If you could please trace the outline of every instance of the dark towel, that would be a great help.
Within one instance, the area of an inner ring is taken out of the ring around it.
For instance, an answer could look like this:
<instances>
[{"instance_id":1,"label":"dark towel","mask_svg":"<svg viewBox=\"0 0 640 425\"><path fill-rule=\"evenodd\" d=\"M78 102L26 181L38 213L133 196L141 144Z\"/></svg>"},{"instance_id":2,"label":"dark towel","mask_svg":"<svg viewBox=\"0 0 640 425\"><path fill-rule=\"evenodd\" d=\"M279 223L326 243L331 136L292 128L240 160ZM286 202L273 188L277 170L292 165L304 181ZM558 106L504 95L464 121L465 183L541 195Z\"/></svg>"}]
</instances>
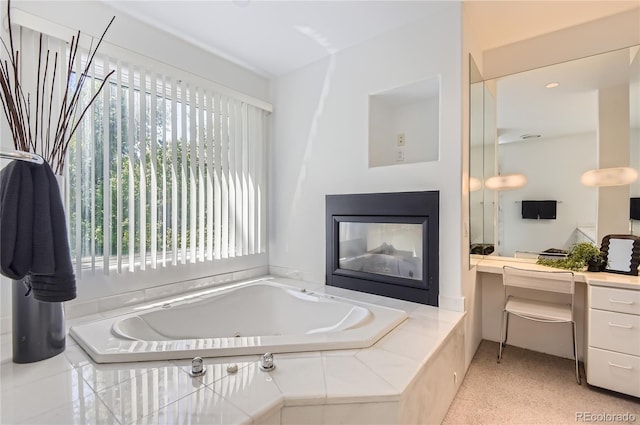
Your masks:
<instances>
[{"instance_id":1,"label":"dark towel","mask_svg":"<svg viewBox=\"0 0 640 425\"><path fill-rule=\"evenodd\" d=\"M630 219L636 220L640 220L640 197L636 197L634 198L630 198Z\"/></svg>"},{"instance_id":2,"label":"dark towel","mask_svg":"<svg viewBox=\"0 0 640 425\"><path fill-rule=\"evenodd\" d=\"M556 219L557 201L553 200L538 201L526 200L522 200L522 219Z\"/></svg>"},{"instance_id":3,"label":"dark towel","mask_svg":"<svg viewBox=\"0 0 640 425\"><path fill-rule=\"evenodd\" d=\"M525 219L537 219L538 217L538 208L536 202L537 201L529 201L523 200L522 203L522 218Z\"/></svg>"},{"instance_id":4,"label":"dark towel","mask_svg":"<svg viewBox=\"0 0 640 425\"><path fill-rule=\"evenodd\" d=\"M557 201L553 200L549 200L547 201L538 201L538 213L539 219L556 219Z\"/></svg>"},{"instance_id":5,"label":"dark towel","mask_svg":"<svg viewBox=\"0 0 640 425\"><path fill-rule=\"evenodd\" d=\"M76 284L70 255L65 216L58 186L55 176L47 162L40 166L22 161L14 161L0 172L0 231L2 244L0 254L0 270L4 275L13 279L24 279L31 285L35 300L51 302L67 301L76 298Z\"/></svg>"},{"instance_id":6,"label":"dark towel","mask_svg":"<svg viewBox=\"0 0 640 425\"><path fill-rule=\"evenodd\" d=\"M2 274L12 279L20 280L29 272L33 256L32 251L33 207L33 190L30 165L25 162L13 161L0 171L0 269Z\"/></svg>"}]
</instances>

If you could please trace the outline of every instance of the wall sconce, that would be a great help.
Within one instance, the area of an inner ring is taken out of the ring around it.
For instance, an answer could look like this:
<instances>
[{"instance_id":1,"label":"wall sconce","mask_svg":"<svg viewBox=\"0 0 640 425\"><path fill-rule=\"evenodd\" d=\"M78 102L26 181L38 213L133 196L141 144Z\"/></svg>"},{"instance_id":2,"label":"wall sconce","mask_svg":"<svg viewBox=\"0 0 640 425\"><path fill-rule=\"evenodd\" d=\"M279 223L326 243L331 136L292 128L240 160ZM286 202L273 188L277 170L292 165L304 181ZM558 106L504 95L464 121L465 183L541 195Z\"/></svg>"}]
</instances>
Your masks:
<instances>
[{"instance_id":1,"label":"wall sconce","mask_svg":"<svg viewBox=\"0 0 640 425\"><path fill-rule=\"evenodd\" d=\"M485 180L485 187L489 189L496 190L510 190L517 189L523 187L527 184L527 177L523 174L518 173L514 174L508 174L493 176Z\"/></svg>"},{"instance_id":2,"label":"wall sconce","mask_svg":"<svg viewBox=\"0 0 640 425\"><path fill-rule=\"evenodd\" d=\"M638 177L638 171L633 168L627 167L615 167L611 168L606 168L590 170L581 175L581 183L586 186L595 187L601 187L627 185L635 181Z\"/></svg>"},{"instance_id":3,"label":"wall sconce","mask_svg":"<svg viewBox=\"0 0 640 425\"><path fill-rule=\"evenodd\" d=\"M479 179L475 177L470 177L469 180L469 191L472 192L480 190L482 187L482 181Z\"/></svg>"}]
</instances>

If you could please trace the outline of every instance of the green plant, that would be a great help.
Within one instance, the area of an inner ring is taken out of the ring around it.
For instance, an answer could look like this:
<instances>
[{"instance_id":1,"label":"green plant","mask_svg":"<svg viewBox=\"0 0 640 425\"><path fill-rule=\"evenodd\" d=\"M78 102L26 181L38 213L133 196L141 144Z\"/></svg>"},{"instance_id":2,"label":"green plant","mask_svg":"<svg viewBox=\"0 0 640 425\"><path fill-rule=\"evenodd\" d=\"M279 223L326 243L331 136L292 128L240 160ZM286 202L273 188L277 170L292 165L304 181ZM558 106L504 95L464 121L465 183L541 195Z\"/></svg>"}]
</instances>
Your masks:
<instances>
[{"instance_id":1,"label":"green plant","mask_svg":"<svg viewBox=\"0 0 640 425\"><path fill-rule=\"evenodd\" d=\"M560 259L538 259L537 264L577 271L582 271L591 262L598 264L601 264L604 260L604 255L597 246L589 242L581 242L576 244L570 249L566 258Z\"/></svg>"}]
</instances>

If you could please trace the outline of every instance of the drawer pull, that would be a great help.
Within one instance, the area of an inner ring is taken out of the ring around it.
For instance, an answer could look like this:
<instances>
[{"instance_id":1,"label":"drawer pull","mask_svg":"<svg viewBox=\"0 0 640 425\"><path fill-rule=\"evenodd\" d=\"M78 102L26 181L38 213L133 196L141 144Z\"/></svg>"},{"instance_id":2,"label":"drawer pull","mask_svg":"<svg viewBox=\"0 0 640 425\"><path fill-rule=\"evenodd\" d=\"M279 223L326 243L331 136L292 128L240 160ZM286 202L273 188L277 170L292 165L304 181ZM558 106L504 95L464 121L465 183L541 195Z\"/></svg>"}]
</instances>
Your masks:
<instances>
[{"instance_id":1,"label":"drawer pull","mask_svg":"<svg viewBox=\"0 0 640 425\"><path fill-rule=\"evenodd\" d=\"M627 329L631 329L634 327L631 325L623 325L610 322L608 322L608 325L612 327L622 328Z\"/></svg>"},{"instance_id":2,"label":"drawer pull","mask_svg":"<svg viewBox=\"0 0 640 425\"><path fill-rule=\"evenodd\" d=\"M616 300L609 298L609 302L612 303L628 305L633 305L634 303L634 301L624 301Z\"/></svg>"},{"instance_id":3,"label":"drawer pull","mask_svg":"<svg viewBox=\"0 0 640 425\"><path fill-rule=\"evenodd\" d=\"M631 366L626 366L620 365L610 362L608 362L609 366L615 367L627 370L631 370L634 368Z\"/></svg>"}]
</instances>

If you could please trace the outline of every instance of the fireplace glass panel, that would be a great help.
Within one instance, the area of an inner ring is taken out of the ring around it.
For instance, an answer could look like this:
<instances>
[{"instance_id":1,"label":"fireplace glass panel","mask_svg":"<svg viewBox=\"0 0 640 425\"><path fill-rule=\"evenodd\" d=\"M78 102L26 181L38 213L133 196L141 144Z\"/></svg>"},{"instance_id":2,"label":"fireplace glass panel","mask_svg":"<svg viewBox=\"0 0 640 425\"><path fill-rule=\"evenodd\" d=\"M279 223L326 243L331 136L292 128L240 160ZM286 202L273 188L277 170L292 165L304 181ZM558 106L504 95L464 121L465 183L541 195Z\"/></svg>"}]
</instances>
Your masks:
<instances>
[{"instance_id":1,"label":"fireplace glass panel","mask_svg":"<svg viewBox=\"0 0 640 425\"><path fill-rule=\"evenodd\" d=\"M339 222L339 269L385 275L421 281L423 268L423 224L401 223L386 223L346 222Z\"/></svg>"}]
</instances>

